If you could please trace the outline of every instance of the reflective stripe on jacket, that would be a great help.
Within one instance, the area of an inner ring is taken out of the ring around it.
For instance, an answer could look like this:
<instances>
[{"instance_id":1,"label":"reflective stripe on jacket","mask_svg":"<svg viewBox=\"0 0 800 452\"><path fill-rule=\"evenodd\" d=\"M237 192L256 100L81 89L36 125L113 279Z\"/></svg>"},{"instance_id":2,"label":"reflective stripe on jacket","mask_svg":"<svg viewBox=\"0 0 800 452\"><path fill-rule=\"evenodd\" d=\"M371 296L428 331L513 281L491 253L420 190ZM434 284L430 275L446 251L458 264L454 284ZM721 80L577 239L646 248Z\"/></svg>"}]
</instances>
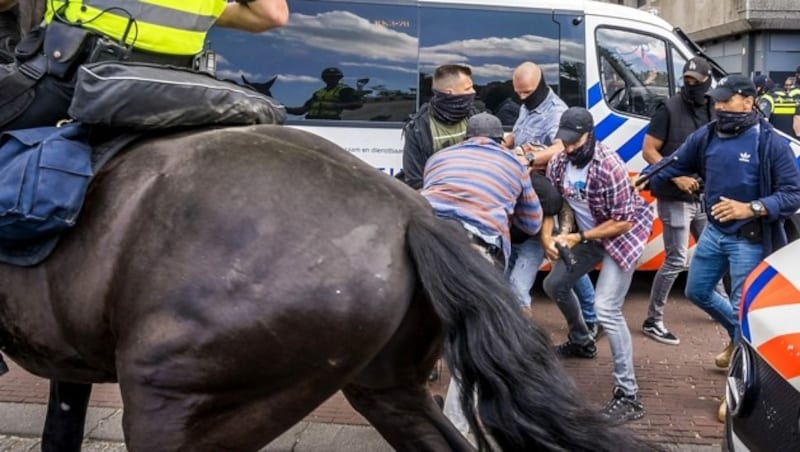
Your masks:
<instances>
[{"instance_id":1,"label":"reflective stripe on jacket","mask_svg":"<svg viewBox=\"0 0 800 452\"><path fill-rule=\"evenodd\" d=\"M48 0L45 19L48 23L52 21L55 11L66 22L80 25L85 28L97 31L118 41L124 38L126 43L138 49L162 54L177 55L193 55L202 51L207 32L224 10L226 4L225 0L88 0L80 1Z\"/></svg>"}]
</instances>

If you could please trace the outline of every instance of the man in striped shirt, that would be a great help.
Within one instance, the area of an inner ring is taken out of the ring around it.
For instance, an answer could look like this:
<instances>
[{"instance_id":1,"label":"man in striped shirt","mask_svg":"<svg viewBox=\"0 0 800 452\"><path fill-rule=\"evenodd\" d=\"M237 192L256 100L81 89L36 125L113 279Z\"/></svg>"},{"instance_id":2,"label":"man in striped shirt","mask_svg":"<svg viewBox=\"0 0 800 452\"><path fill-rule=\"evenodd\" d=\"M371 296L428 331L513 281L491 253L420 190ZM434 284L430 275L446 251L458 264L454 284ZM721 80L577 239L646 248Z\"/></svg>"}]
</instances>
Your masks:
<instances>
[{"instance_id":1,"label":"man in striped shirt","mask_svg":"<svg viewBox=\"0 0 800 452\"><path fill-rule=\"evenodd\" d=\"M510 251L510 220L526 233L533 235L539 232L542 222L542 209L538 198L532 187L528 173L527 160L502 145L504 131L500 120L491 114L483 113L470 117L466 131L466 141L439 151L428 160L425 167L421 194L430 202L436 215L457 221L462 225L481 251L502 267L506 265ZM460 388L455 380L451 378L444 406L444 413L465 437L469 438L469 425L459 405Z\"/></svg>"},{"instance_id":2,"label":"man in striped shirt","mask_svg":"<svg viewBox=\"0 0 800 452\"><path fill-rule=\"evenodd\" d=\"M542 219L541 205L528 176L527 161L515 155L513 151L501 145L504 131L498 118L486 112L471 117L467 126L466 141L438 152L429 159L425 167L422 194L430 203L438 216L459 221L477 242L489 249L495 247L502 252L501 262L505 265L510 252L510 220L527 234L534 235L540 231Z\"/></svg>"}]
</instances>

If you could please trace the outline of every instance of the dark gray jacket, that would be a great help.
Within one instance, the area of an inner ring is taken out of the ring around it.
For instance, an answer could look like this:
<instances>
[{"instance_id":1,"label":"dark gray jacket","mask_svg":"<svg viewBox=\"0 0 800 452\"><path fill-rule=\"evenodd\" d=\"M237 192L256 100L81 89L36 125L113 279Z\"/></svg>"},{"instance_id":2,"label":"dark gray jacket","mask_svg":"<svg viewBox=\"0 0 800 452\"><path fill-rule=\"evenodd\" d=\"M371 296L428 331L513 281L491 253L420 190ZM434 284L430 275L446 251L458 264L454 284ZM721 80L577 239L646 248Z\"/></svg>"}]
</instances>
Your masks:
<instances>
[{"instance_id":1,"label":"dark gray jacket","mask_svg":"<svg viewBox=\"0 0 800 452\"><path fill-rule=\"evenodd\" d=\"M415 189L421 189L423 185L423 178L425 165L427 161L433 153L433 139L430 124L430 116L429 118L430 106L426 102L410 119L403 128L403 136L405 140L403 152L403 170L402 168L403 179L406 184ZM469 115L470 117L478 112L474 107Z\"/></svg>"}]
</instances>

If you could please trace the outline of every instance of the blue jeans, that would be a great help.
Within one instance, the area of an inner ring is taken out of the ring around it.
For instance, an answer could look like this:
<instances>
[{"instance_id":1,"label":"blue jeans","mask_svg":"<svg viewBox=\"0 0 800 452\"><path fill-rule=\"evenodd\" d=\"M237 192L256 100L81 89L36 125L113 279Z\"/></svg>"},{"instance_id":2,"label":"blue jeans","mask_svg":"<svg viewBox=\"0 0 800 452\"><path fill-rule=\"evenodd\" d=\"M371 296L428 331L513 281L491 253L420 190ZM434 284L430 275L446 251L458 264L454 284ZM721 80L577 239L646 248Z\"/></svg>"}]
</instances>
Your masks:
<instances>
[{"instance_id":1,"label":"blue jeans","mask_svg":"<svg viewBox=\"0 0 800 452\"><path fill-rule=\"evenodd\" d=\"M725 234L710 222L699 239L689 271L684 295L724 327L732 341L737 341L739 332L739 321L738 317L739 305L743 284L747 275L764 259L761 243L752 243L733 234ZM731 296L729 300L713 290L719 280L727 270L730 274L731 282Z\"/></svg>"},{"instance_id":2,"label":"blue jeans","mask_svg":"<svg viewBox=\"0 0 800 452\"><path fill-rule=\"evenodd\" d=\"M655 276L651 290L647 321L663 322L664 311L668 296L679 274L687 269L688 241L690 234L697 241L708 222L706 214L702 209L700 201L690 202L658 200L657 205L657 211L663 226L662 238L664 243L665 255L664 261ZM726 296L723 282L719 281L715 289L722 296Z\"/></svg>"},{"instance_id":3,"label":"blue jeans","mask_svg":"<svg viewBox=\"0 0 800 452\"><path fill-rule=\"evenodd\" d=\"M594 342L581 315L577 301L569 289L577 279L577 275L591 270L598 262L602 262L602 268L599 273L595 291L595 306L598 320L606 332L614 361L614 385L621 387L626 395L632 396L638 392L633 363L632 339L622 309L635 269L623 270L603 249L599 243L577 244L573 249L573 254L578 262L572 272L567 271L562 261L556 262L544 282L544 287L549 296L554 299L568 323L569 329L568 337L571 342L582 344Z\"/></svg>"},{"instance_id":4,"label":"blue jeans","mask_svg":"<svg viewBox=\"0 0 800 452\"><path fill-rule=\"evenodd\" d=\"M511 250L509 277L513 290L521 306L530 306L531 302L530 291L534 284L539 269L544 259L544 251L538 236L534 236L521 243L511 245ZM596 323L597 318L594 308L594 302L595 294L594 287L589 276L585 275L578 280L573 289L578 299L585 322Z\"/></svg>"}]
</instances>

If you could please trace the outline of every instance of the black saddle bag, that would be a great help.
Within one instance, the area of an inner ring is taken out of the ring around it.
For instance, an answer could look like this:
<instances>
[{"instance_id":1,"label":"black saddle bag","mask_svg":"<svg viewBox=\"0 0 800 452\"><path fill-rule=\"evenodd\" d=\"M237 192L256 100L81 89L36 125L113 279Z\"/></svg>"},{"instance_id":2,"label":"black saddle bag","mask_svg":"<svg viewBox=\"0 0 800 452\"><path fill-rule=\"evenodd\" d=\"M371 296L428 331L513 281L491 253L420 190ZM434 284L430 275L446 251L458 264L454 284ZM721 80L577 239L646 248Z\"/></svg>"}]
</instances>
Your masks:
<instances>
[{"instance_id":1,"label":"black saddle bag","mask_svg":"<svg viewBox=\"0 0 800 452\"><path fill-rule=\"evenodd\" d=\"M283 124L286 113L284 107L269 97L235 83L219 80L206 74L183 68L167 67L143 63L105 61L83 65L79 68L74 95L69 110L69 115L76 120L88 124L97 124L141 130L211 125Z\"/></svg>"}]
</instances>

